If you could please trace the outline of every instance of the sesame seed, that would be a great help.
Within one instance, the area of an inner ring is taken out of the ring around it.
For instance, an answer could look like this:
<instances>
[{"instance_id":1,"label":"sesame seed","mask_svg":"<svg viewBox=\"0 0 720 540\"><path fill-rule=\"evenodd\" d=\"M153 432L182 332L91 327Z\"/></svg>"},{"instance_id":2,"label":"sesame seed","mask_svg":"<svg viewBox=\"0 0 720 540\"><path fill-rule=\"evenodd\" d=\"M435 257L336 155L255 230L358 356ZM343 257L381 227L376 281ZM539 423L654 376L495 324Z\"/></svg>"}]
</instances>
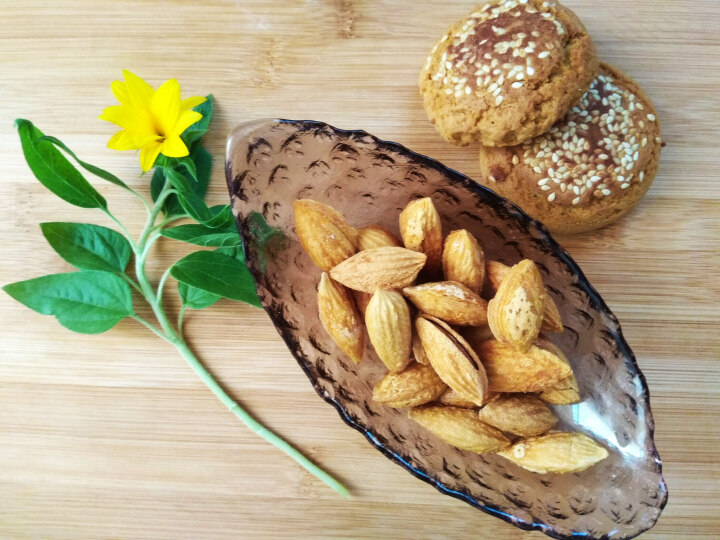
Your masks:
<instances>
[{"instance_id":1,"label":"sesame seed","mask_svg":"<svg viewBox=\"0 0 720 540\"><path fill-rule=\"evenodd\" d=\"M538 58L542 59L543 58L547 57L551 54L550 53L549 51L544 51L538 54Z\"/></svg>"},{"instance_id":2,"label":"sesame seed","mask_svg":"<svg viewBox=\"0 0 720 540\"><path fill-rule=\"evenodd\" d=\"M497 105L500 105L502 102L504 98L502 95L498 95L495 101L496 106Z\"/></svg>"},{"instance_id":3,"label":"sesame seed","mask_svg":"<svg viewBox=\"0 0 720 540\"><path fill-rule=\"evenodd\" d=\"M492 182L496 182L496 178L492 175L489 176L489 181Z\"/></svg>"},{"instance_id":4,"label":"sesame seed","mask_svg":"<svg viewBox=\"0 0 720 540\"><path fill-rule=\"evenodd\" d=\"M519 88L525 85L523 84L525 83L521 82L518 81L511 84L513 85L510 85L514 88Z\"/></svg>"},{"instance_id":5,"label":"sesame seed","mask_svg":"<svg viewBox=\"0 0 720 540\"><path fill-rule=\"evenodd\" d=\"M580 201L580 196L576 197L572 200L572 205L577 205Z\"/></svg>"},{"instance_id":6,"label":"sesame seed","mask_svg":"<svg viewBox=\"0 0 720 540\"><path fill-rule=\"evenodd\" d=\"M625 183L621 184L620 188L623 190L624 190L628 188L630 184L628 183Z\"/></svg>"},{"instance_id":7,"label":"sesame seed","mask_svg":"<svg viewBox=\"0 0 720 540\"><path fill-rule=\"evenodd\" d=\"M541 190L546 191L548 191L552 188L551 187L547 185L543 185L542 187L541 185Z\"/></svg>"},{"instance_id":8,"label":"sesame seed","mask_svg":"<svg viewBox=\"0 0 720 540\"><path fill-rule=\"evenodd\" d=\"M651 121L655 121L656 119L655 115L651 113L649 114L647 114L647 118Z\"/></svg>"},{"instance_id":9,"label":"sesame seed","mask_svg":"<svg viewBox=\"0 0 720 540\"><path fill-rule=\"evenodd\" d=\"M471 92L471 88L468 86L466 86L465 88L465 92L468 96Z\"/></svg>"},{"instance_id":10,"label":"sesame seed","mask_svg":"<svg viewBox=\"0 0 720 540\"><path fill-rule=\"evenodd\" d=\"M555 199L556 195L555 193L551 193L547 198L547 199L549 202L553 202Z\"/></svg>"},{"instance_id":11,"label":"sesame seed","mask_svg":"<svg viewBox=\"0 0 720 540\"><path fill-rule=\"evenodd\" d=\"M531 76L535 74L535 70L532 66L528 66L527 68L527 72L529 76Z\"/></svg>"},{"instance_id":12,"label":"sesame seed","mask_svg":"<svg viewBox=\"0 0 720 540\"><path fill-rule=\"evenodd\" d=\"M549 180L549 178L544 178L540 180L539 179L538 184L539 186L543 186L547 184Z\"/></svg>"},{"instance_id":13,"label":"sesame seed","mask_svg":"<svg viewBox=\"0 0 720 540\"><path fill-rule=\"evenodd\" d=\"M602 192L603 195L608 196L612 193L611 192L609 189L603 189Z\"/></svg>"},{"instance_id":14,"label":"sesame seed","mask_svg":"<svg viewBox=\"0 0 720 540\"><path fill-rule=\"evenodd\" d=\"M537 31L532 31L531 34L534 37L540 37L540 33Z\"/></svg>"}]
</instances>

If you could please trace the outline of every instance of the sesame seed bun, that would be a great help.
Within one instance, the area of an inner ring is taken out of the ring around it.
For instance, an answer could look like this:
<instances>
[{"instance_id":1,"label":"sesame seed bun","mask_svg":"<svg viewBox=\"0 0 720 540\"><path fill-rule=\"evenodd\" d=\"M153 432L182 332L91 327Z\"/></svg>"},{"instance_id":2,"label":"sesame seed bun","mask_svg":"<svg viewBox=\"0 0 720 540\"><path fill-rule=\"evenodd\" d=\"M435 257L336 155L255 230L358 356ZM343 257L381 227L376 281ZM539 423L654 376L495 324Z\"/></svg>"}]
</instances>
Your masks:
<instances>
[{"instance_id":1,"label":"sesame seed bun","mask_svg":"<svg viewBox=\"0 0 720 540\"><path fill-rule=\"evenodd\" d=\"M574 13L558 3L547 0L493 0L478 8L450 28L434 46L419 77L419 85L427 116L443 137L453 144L464 145L477 141L486 146L514 145L545 132L579 100L597 74L598 64L594 45L585 28Z\"/></svg>"},{"instance_id":2,"label":"sesame seed bun","mask_svg":"<svg viewBox=\"0 0 720 540\"><path fill-rule=\"evenodd\" d=\"M660 125L652 103L636 82L608 64L601 63L599 75L577 105L545 134L513 147L495 148L485 147L480 149L480 163L483 184L522 207L524 211L541 221L553 232L576 233L596 229L616 220L635 205L648 190L656 174L661 146Z\"/></svg>"}]
</instances>

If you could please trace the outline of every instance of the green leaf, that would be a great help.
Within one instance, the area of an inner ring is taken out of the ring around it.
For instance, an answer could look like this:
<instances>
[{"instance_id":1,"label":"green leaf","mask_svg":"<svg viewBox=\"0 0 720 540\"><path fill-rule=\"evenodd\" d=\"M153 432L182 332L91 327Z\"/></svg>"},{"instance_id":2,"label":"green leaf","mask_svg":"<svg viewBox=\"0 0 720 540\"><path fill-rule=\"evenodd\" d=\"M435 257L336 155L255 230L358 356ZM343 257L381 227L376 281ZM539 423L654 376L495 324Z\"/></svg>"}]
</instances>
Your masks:
<instances>
[{"instance_id":1,"label":"green leaf","mask_svg":"<svg viewBox=\"0 0 720 540\"><path fill-rule=\"evenodd\" d=\"M202 309L210 306L217 302L221 297L221 296L205 291L182 282L178 282L178 292L182 302L184 305L193 309Z\"/></svg>"},{"instance_id":2,"label":"green leaf","mask_svg":"<svg viewBox=\"0 0 720 540\"><path fill-rule=\"evenodd\" d=\"M203 223L207 226L213 228L223 228L221 229L232 228L237 232L237 229L235 225L235 219L230 204L225 205L217 205L209 208L212 218Z\"/></svg>"},{"instance_id":3,"label":"green leaf","mask_svg":"<svg viewBox=\"0 0 720 540\"><path fill-rule=\"evenodd\" d=\"M253 244L255 248L262 273L264 272L268 261L270 251L274 248L280 246L286 237L282 229L268 225L261 213L254 211L249 214L245 224L249 234L253 239Z\"/></svg>"},{"instance_id":4,"label":"green leaf","mask_svg":"<svg viewBox=\"0 0 720 540\"><path fill-rule=\"evenodd\" d=\"M192 180L187 173L177 173L185 178L185 187L203 200L209 184L212 162L212 158L209 153L202 145L198 144L191 151L190 156L195 164L197 173L197 181L190 181ZM153 201L156 201L162 189L165 182L166 169L161 167L156 167L153 174L151 182L151 194ZM166 216L181 216L186 214L177 197L173 195L166 199L164 206L163 211Z\"/></svg>"},{"instance_id":5,"label":"green leaf","mask_svg":"<svg viewBox=\"0 0 720 540\"><path fill-rule=\"evenodd\" d=\"M244 263L236 259L214 251L199 251L188 255L171 267L170 273L176 280L223 297L244 302L261 307L252 276Z\"/></svg>"},{"instance_id":6,"label":"green leaf","mask_svg":"<svg viewBox=\"0 0 720 540\"><path fill-rule=\"evenodd\" d=\"M210 122L212 117L214 101L212 94L206 96L207 101L193 108L193 110L202 114L203 116L200 120L193 124L185 130L181 137L188 147L198 140L208 131Z\"/></svg>"},{"instance_id":7,"label":"green leaf","mask_svg":"<svg viewBox=\"0 0 720 540\"><path fill-rule=\"evenodd\" d=\"M198 180L197 173L197 169L195 163L189 155L184 157L178 158L172 158L175 162L177 164L185 168L186 173L187 171L187 176L195 182L199 181Z\"/></svg>"},{"instance_id":8,"label":"green leaf","mask_svg":"<svg viewBox=\"0 0 720 540\"><path fill-rule=\"evenodd\" d=\"M62 154L50 141L40 139L45 135L29 121L22 119L16 119L15 124L19 134L25 159L37 179L46 187L56 195L71 204L85 208L107 208L107 202L91 185L82 175Z\"/></svg>"},{"instance_id":9,"label":"green leaf","mask_svg":"<svg viewBox=\"0 0 720 540\"><path fill-rule=\"evenodd\" d=\"M208 247L231 247L240 245L240 237L235 226L224 228L213 228L200 224L187 224L165 229L161 231L161 235L165 237L174 239L197 245Z\"/></svg>"},{"instance_id":10,"label":"green leaf","mask_svg":"<svg viewBox=\"0 0 720 540\"><path fill-rule=\"evenodd\" d=\"M60 148L73 158L77 163L89 172L100 178L131 191L134 191L121 180L111 173L101 168L81 160L61 141L54 137L45 135L38 140L43 141L48 141Z\"/></svg>"},{"instance_id":11,"label":"green leaf","mask_svg":"<svg viewBox=\"0 0 720 540\"><path fill-rule=\"evenodd\" d=\"M89 334L97 334L108 330L125 317L133 315L132 298L130 287L123 279L116 275L100 271L85 270L77 272L54 274L7 285L3 288L10 296L32 309L42 314L55 316L62 325L72 331Z\"/></svg>"},{"instance_id":12,"label":"green leaf","mask_svg":"<svg viewBox=\"0 0 720 540\"><path fill-rule=\"evenodd\" d=\"M40 223L43 234L51 246L65 261L82 270L99 270L112 273L124 272L130 259L132 249L128 241L119 233L106 227L91 224L56 222Z\"/></svg>"}]
</instances>

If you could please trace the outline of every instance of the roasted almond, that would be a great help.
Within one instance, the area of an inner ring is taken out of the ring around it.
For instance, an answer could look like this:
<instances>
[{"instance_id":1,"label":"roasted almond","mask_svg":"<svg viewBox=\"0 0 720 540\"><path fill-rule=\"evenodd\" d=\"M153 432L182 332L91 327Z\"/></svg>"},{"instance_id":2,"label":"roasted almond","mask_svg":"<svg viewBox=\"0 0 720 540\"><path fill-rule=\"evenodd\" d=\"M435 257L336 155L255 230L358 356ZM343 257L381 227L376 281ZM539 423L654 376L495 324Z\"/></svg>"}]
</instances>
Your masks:
<instances>
[{"instance_id":1,"label":"roasted almond","mask_svg":"<svg viewBox=\"0 0 720 540\"><path fill-rule=\"evenodd\" d=\"M487 394L487 380L483 366L475 353L460 335L443 322L436 318L425 315L416 319L415 326L428 359L437 374L449 387L454 389L458 394L479 406L483 404Z\"/></svg>"},{"instance_id":2,"label":"roasted almond","mask_svg":"<svg viewBox=\"0 0 720 540\"><path fill-rule=\"evenodd\" d=\"M307 199L302 199L294 201L294 214L296 231L303 247L315 264L323 270L326 271L353 255L356 251L357 245L357 233L336 210L319 202Z\"/></svg>"},{"instance_id":3,"label":"roasted almond","mask_svg":"<svg viewBox=\"0 0 720 540\"><path fill-rule=\"evenodd\" d=\"M525 259L511 268L503 280L494 297L488 304L488 325L497 339L510 344L519 351L526 351L538 335L542 323L544 302L547 295L539 272L536 266L532 261Z\"/></svg>"},{"instance_id":4,"label":"roasted almond","mask_svg":"<svg viewBox=\"0 0 720 540\"><path fill-rule=\"evenodd\" d=\"M454 230L445 239L442 256L443 273L445 280L459 282L475 293L479 294L483 283L485 272L484 252L473 235L466 230Z\"/></svg>"},{"instance_id":5,"label":"roasted almond","mask_svg":"<svg viewBox=\"0 0 720 540\"><path fill-rule=\"evenodd\" d=\"M438 399L439 402L447 405L465 408L477 408L477 405L473 402L463 397L451 388L448 388ZM488 392L485 399L484 404L490 403L500 396L498 393Z\"/></svg>"},{"instance_id":6,"label":"roasted almond","mask_svg":"<svg viewBox=\"0 0 720 540\"><path fill-rule=\"evenodd\" d=\"M557 304L549 294L546 287L546 296L543 308L543 319L541 329L550 332L560 333L564 331L562 320ZM492 290L495 294L511 267L496 261L488 261L486 264L486 274Z\"/></svg>"},{"instance_id":7,"label":"roasted almond","mask_svg":"<svg viewBox=\"0 0 720 540\"><path fill-rule=\"evenodd\" d=\"M557 418L539 398L533 395L513 394L515 395L503 395L483 407L479 412L479 418L484 422L502 431L525 437L536 436L548 432L557 422Z\"/></svg>"},{"instance_id":8,"label":"roasted almond","mask_svg":"<svg viewBox=\"0 0 720 540\"><path fill-rule=\"evenodd\" d=\"M378 289L373 295L368 304L365 315L365 320L369 338L378 356L381 360L392 373L397 373L403 370L410 361L412 328L409 309L403 296L398 292Z\"/></svg>"},{"instance_id":9,"label":"roasted almond","mask_svg":"<svg viewBox=\"0 0 720 540\"><path fill-rule=\"evenodd\" d=\"M350 288L356 290L371 293L378 289L396 289L405 287L411 284L415 279L425 263L427 257L422 253L399 247L380 247L362 251L345 260L330 270L330 274L332 278Z\"/></svg>"},{"instance_id":10,"label":"roasted almond","mask_svg":"<svg viewBox=\"0 0 720 540\"><path fill-rule=\"evenodd\" d=\"M412 350L415 361L421 364L429 364L429 360L428 360L421 341L417 332L414 332L412 339Z\"/></svg>"},{"instance_id":11,"label":"roasted almond","mask_svg":"<svg viewBox=\"0 0 720 540\"><path fill-rule=\"evenodd\" d=\"M443 244L442 229L440 218L431 199L427 197L410 202L401 213L399 219L400 231L404 245L407 248L427 255L427 262L423 274L430 279L436 279L440 276Z\"/></svg>"},{"instance_id":12,"label":"roasted almond","mask_svg":"<svg viewBox=\"0 0 720 540\"><path fill-rule=\"evenodd\" d=\"M388 230L378 225L372 225L358 230L358 244L359 250L365 250L380 247L400 247L401 245L400 241Z\"/></svg>"},{"instance_id":13,"label":"roasted almond","mask_svg":"<svg viewBox=\"0 0 720 540\"><path fill-rule=\"evenodd\" d=\"M427 283L403 289L403 293L420 311L441 319L451 324L466 326L478 326L487 323L487 302L463 284L451 281Z\"/></svg>"},{"instance_id":14,"label":"roasted almond","mask_svg":"<svg viewBox=\"0 0 720 540\"><path fill-rule=\"evenodd\" d=\"M362 321L348 290L343 286L330 278L324 271L320 279L317 298L320 320L327 332L342 351L356 363L361 361L364 350L364 332Z\"/></svg>"},{"instance_id":15,"label":"roasted almond","mask_svg":"<svg viewBox=\"0 0 720 540\"><path fill-rule=\"evenodd\" d=\"M458 448L478 453L496 451L508 446L510 442L500 431L480 421L475 411L468 409L439 405L430 405L411 409L408 416L444 441Z\"/></svg>"},{"instance_id":16,"label":"roasted almond","mask_svg":"<svg viewBox=\"0 0 720 540\"><path fill-rule=\"evenodd\" d=\"M488 378L488 386L491 391L500 392L535 392L550 388L572 375L572 370L568 363L552 353L533 345L525 352L518 351L508 344L495 340L488 340L480 345L479 353Z\"/></svg>"},{"instance_id":17,"label":"roasted almond","mask_svg":"<svg viewBox=\"0 0 720 540\"><path fill-rule=\"evenodd\" d=\"M578 472L586 469L604 459L608 456L608 451L590 437L580 433L555 432L540 436L523 440L497 453L503 457L530 471L538 473L561 473Z\"/></svg>"},{"instance_id":18,"label":"roasted almond","mask_svg":"<svg viewBox=\"0 0 720 540\"><path fill-rule=\"evenodd\" d=\"M574 374L572 374L554 385L540 392L539 396L543 401L554 404L564 405L577 403L581 401L578 384ZM555 355L568 365L570 365L562 350L541 334L534 344L539 347Z\"/></svg>"},{"instance_id":19,"label":"roasted almond","mask_svg":"<svg viewBox=\"0 0 720 540\"><path fill-rule=\"evenodd\" d=\"M431 367L416 363L412 363L400 373L388 373L376 386L373 393L374 400L396 408L402 408L419 406L434 400L442 394L447 388Z\"/></svg>"},{"instance_id":20,"label":"roasted almond","mask_svg":"<svg viewBox=\"0 0 720 540\"><path fill-rule=\"evenodd\" d=\"M463 337L474 351L479 350L480 345L487 340L494 339L492 332L488 326L474 326L472 327L463 327L458 330Z\"/></svg>"}]
</instances>

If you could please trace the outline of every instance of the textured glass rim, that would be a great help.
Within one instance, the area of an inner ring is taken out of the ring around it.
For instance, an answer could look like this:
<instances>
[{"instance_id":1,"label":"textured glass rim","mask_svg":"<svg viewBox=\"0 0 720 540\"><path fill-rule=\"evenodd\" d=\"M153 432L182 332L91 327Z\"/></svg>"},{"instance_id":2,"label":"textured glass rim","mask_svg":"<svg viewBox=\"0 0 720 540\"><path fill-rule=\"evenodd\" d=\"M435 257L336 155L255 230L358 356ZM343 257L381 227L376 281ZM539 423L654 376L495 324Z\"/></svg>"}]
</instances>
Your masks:
<instances>
[{"instance_id":1,"label":"textured glass rim","mask_svg":"<svg viewBox=\"0 0 720 540\"><path fill-rule=\"evenodd\" d=\"M647 382L628 343L623 336L619 321L567 251L553 239L550 233L542 223L526 214L520 207L463 174L430 157L413 151L398 143L381 139L363 130L350 130L337 128L324 122L312 120L273 119L267 118L239 124L233 130L228 138L226 162L226 179L231 198L233 179L229 156L234 134L243 127L273 123L326 128L344 136L371 139L377 144L391 149L400 154L439 172L451 181L469 189L494 206L504 206L518 223L529 230L534 232L570 270L571 274L577 277L577 285L588 294L591 304L608 319L608 329L627 366L629 361L641 384L641 395L646 413L645 422L649 434L651 456L656 464L660 482L659 488L662 498L657 506L658 512L656 519L647 527L630 536L614 537L614 540L627 540L645 532L655 525L668 501L667 485L662 472L662 462L654 442L654 421L650 404L650 394ZM371 432L350 417L341 403L324 392L309 370L295 355L293 346L294 338L283 324L278 324L279 315L268 308L262 294L258 291L263 307L298 363L305 373L319 396L334 407L344 422L364 435L367 440L388 458L403 467L416 477L430 484L442 493L458 499L488 514L524 530L537 530L553 538L568 540L582 538L601 540L608 536L592 536L587 533L578 532L567 535L558 532L549 524L528 522L477 500L469 494L450 489L419 468L413 466L401 456L385 447ZM246 247L253 239L242 225L241 216L237 215L236 220L243 242L243 249L247 262L252 262ZM249 268L257 282L260 278L254 265L250 263Z\"/></svg>"}]
</instances>

